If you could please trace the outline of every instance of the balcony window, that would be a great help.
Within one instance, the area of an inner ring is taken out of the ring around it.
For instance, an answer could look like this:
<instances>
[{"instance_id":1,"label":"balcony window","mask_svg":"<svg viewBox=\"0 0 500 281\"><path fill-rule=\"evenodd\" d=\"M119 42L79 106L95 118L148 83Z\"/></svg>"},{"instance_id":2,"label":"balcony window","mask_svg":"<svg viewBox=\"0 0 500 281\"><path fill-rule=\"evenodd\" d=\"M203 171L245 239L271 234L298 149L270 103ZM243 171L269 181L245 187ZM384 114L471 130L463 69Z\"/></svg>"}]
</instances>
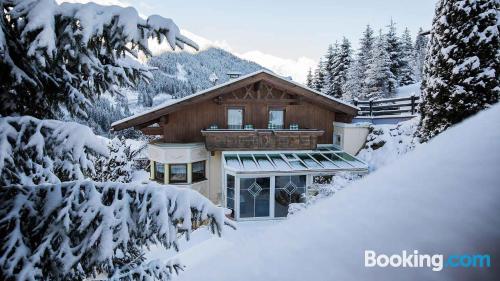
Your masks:
<instances>
[{"instance_id":1,"label":"balcony window","mask_svg":"<svg viewBox=\"0 0 500 281\"><path fill-rule=\"evenodd\" d=\"M274 129L283 129L284 127L284 109L278 109L274 108L276 109L270 109L269 112L269 128Z\"/></svg>"},{"instance_id":2,"label":"balcony window","mask_svg":"<svg viewBox=\"0 0 500 281\"><path fill-rule=\"evenodd\" d=\"M243 108L229 108L227 112L228 129L242 129L243 127L243 114L244 112Z\"/></svg>"},{"instance_id":3,"label":"balcony window","mask_svg":"<svg viewBox=\"0 0 500 281\"><path fill-rule=\"evenodd\" d=\"M199 161L201 162L196 162L192 164L192 182L197 182L202 181L206 179L205 170L205 161Z\"/></svg>"},{"instance_id":4,"label":"balcony window","mask_svg":"<svg viewBox=\"0 0 500 281\"><path fill-rule=\"evenodd\" d=\"M169 174L169 183L187 183L187 164L172 164L168 166L170 167Z\"/></svg>"},{"instance_id":5,"label":"balcony window","mask_svg":"<svg viewBox=\"0 0 500 281\"><path fill-rule=\"evenodd\" d=\"M164 183L165 171L165 167L163 163L154 162L154 169L155 173L154 175L155 180L160 181L158 182Z\"/></svg>"}]
</instances>

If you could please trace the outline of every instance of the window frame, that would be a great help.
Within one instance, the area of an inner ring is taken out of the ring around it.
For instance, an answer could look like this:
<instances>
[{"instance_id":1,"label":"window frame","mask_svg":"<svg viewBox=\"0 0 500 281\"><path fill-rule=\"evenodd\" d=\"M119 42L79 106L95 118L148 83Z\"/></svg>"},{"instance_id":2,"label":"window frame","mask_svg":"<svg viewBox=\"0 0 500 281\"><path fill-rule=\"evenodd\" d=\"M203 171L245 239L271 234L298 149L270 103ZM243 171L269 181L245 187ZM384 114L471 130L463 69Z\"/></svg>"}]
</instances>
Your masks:
<instances>
[{"instance_id":1,"label":"window frame","mask_svg":"<svg viewBox=\"0 0 500 281\"><path fill-rule=\"evenodd\" d=\"M199 161L191 163L191 179L192 183L195 183L207 180L206 173L206 160L202 160L200 161ZM195 164L199 164L197 163L202 163L203 165L203 177L200 179L195 179L194 173L194 169L193 168Z\"/></svg>"},{"instance_id":2,"label":"window frame","mask_svg":"<svg viewBox=\"0 0 500 281\"><path fill-rule=\"evenodd\" d=\"M169 184L184 184L188 183L188 168L186 163L177 163L175 164L169 164ZM184 166L185 168L186 173L185 174L185 180L179 181L181 180L172 180L173 173L172 172L172 168L175 166Z\"/></svg>"},{"instance_id":3,"label":"window frame","mask_svg":"<svg viewBox=\"0 0 500 281\"><path fill-rule=\"evenodd\" d=\"M166 164L153 161L154 175L154 180L158 182L164 183L165 181L165 166ZM158 178L158 169L157 171L158 164L164 165L163 166L163 173L162 178Z\"/></svg>"},{"instance_id":4,"label":"window frame","mask_svg":"<svg viewBox=\"0 0 500 281\"><path fill-rule=\"evenodd\" d=\"M268 107L268 114L267 118L268 124L270 123L271 111L282 111L283 113L283 121L280 129L285 129L286 121L286 107L272 106L270 107Z\"/></svg>"},{"instance_id":5,"label":"window frame","mask_svg":"<svg viewBox=\"0 0 500 281\"><path fill-rule=\"evenodd\" d=\"M241 110L242 118L241 117L242 122L241 123L241 127L238 129L243 129L245 122L245 107L241 106L230 106L226 108L226 125L228 129L232 129L230 128L229 119L229 111L232 110Z\"/></svg>"}]
</instances>

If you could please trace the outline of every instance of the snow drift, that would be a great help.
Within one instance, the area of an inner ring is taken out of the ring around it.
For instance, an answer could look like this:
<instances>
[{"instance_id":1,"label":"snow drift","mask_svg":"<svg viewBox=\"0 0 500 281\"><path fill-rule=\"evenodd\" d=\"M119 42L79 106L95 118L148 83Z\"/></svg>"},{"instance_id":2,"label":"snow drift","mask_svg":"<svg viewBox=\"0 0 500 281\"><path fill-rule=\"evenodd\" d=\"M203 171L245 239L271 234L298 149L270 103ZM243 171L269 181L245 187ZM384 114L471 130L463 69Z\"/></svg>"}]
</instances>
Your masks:
<instances>
[{"instance_id":1,"label":"snow drift","mask_svg":"<svg viewBox=\"0 0 500 281\"><path fill-rule=\"evenodd\" d=\"M399 280L479 280L492 279L499 274L496 259L500 253L500 201L500 192L498 176L500 169L500 105L497 105L450 129L434 139L363 179L354 183L350 187L333 197L323 201L281 223L272 226L244 242L211 256L209 260L193 265L180 277L184 280ZM438 273L429 268L364 268L364 250L371 250L388 255L399 254L404 250L430 254L442 254L446 257L452 254L490 254L492 258L492 268L445 268Z\"/></svg>"}]
</instances>

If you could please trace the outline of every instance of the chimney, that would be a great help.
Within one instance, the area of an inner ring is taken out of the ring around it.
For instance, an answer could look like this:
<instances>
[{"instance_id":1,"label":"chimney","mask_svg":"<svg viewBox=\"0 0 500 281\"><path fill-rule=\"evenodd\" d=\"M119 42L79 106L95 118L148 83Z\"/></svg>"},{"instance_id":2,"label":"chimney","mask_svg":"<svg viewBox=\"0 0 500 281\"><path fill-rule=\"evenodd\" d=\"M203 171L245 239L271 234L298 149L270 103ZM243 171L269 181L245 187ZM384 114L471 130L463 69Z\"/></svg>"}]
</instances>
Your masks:
<instances>
[{"instance_id":1,"label":"chimney","mask_svg":"<svg viewBox=\"0 0 500 281\"><path fill-rule=\"evenodd\" d=\"M239 78L242 74L241 72L235 71L231 71L226 73L229 78L229 80Z\"/></svg>"}]
</instances>

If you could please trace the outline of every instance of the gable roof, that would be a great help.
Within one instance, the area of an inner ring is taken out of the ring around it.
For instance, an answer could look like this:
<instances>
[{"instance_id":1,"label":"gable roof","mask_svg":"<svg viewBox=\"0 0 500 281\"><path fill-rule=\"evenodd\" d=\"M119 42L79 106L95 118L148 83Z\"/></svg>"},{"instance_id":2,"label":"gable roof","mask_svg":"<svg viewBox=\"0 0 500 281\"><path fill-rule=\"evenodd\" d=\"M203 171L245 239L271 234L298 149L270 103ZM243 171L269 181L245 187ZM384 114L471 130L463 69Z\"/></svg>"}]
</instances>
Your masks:
<instances>
[{"instance_id":1,"label":"gable roof","mask_svg":"<svg viewBox=\"0 0 500 281\"><path fill-rule=\"evenodd\" d=\"M111 124L112 130L121 130L143 124L157 119L165 115L178 110L185 105L198 101L202 101L214 98L220 95L242 87L262 80L279 84L293 89L294 94L301 95L309 99L314 103L318 103L349 115L355 116L360 109L355 106L307 87L301 84L284 78L276 74L265 69L262 69L257 71L226 82L182 98L169 100L157 106L140 113L117 121Z\"/></svg>"}]
</instances>

